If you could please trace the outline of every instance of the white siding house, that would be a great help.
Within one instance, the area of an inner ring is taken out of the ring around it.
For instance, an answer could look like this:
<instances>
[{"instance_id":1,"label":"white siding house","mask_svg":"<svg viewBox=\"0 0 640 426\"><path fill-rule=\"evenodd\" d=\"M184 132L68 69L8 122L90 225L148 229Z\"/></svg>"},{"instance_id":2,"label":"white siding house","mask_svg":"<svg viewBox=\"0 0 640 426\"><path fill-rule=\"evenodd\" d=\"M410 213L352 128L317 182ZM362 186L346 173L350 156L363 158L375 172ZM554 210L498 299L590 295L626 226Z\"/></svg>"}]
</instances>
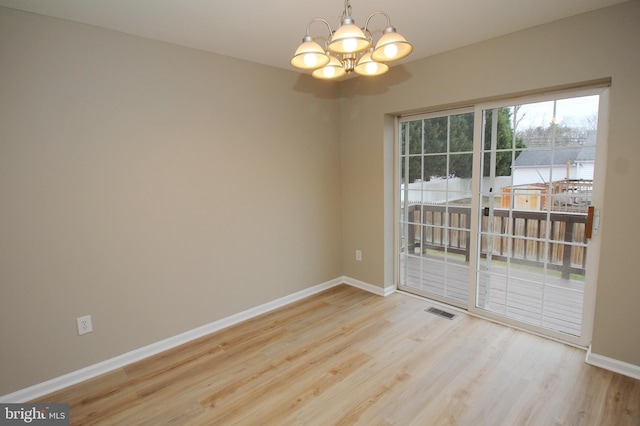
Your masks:
<instances>
[{"instance_id":1,"label":"white siding house","mask_svg":"<svg viewBox=\"0 0 640 426\"><path fill-rule=\"evenodd\" d=\"M553 182L568 179L576 179L593 180L595 153L595 146L584 146L586 147L560 149L552 150L548 149L523 151L514 162L513 171L513 185L516 186L522 185Z\"/></svg>"}]
</instances>

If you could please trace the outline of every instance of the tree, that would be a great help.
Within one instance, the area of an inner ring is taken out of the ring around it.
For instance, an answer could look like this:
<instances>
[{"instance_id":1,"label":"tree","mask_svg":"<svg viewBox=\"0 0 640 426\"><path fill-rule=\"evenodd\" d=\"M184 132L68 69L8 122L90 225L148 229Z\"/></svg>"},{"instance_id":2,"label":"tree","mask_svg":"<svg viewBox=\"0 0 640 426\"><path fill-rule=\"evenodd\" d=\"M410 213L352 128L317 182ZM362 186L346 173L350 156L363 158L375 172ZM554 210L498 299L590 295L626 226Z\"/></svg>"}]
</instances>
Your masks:
<instances>
[{"instance_id":1,"label":"tree","mask_svg":"<svg viewBox=\"0 0 640 426\"><path fill-rule=\"evenodd\" d=\"M525 148L522 138L516 138L514 133L511 108L498 108L496 151L496 165L495 176L510 176L512 172L512 158L517 158L521 151L516 150L514 157L511 151L515 140L515 147L519 149ZM491 151L493 112L496 110L487 110L485 115L484 151ZM490 163L486 157L483 170L483 176L490 176Z\"/></svg>"},{"instance_id":2,"label":"tree","mask_svg":"<svg viewBox=\"0 0 640 426\"><path fill-rule=\"evenodd\" d=\"M417 155L422 153L422 119L405 123L402 127L401 139L402 143L402 156L408 156L408 164L409 168L408 173L408 183L411 183L422 178L422 157ZM405 164L404 157L402 162L401 160L402 178L404 181L405 173ZM408 144L405 143L407 136L406 132L409 132L408 139Z\"/></svg>"}]
</instances>

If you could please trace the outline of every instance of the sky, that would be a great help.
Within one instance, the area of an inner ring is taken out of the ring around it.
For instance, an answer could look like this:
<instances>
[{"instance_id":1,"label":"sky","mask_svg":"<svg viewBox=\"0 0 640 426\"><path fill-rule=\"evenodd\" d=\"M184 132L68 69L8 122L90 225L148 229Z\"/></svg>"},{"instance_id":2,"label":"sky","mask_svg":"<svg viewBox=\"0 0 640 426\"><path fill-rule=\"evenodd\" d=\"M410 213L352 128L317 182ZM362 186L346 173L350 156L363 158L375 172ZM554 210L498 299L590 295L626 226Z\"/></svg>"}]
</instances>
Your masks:
<instances>
[{"instance_id":1,"label":"sky","mask_svg":"<svg viewBox=\"0 0 640 426\"><path fill-rule=\"evenodd\" d=\"M585 119L597 117L598 112L599 96L597 95L587 96L560 100L556 101L556 116L555 120L557 124L564 124L570 126L583 124ZM518 129L523 129L540 126L546 127L550 124L554 117L554 101L542 102L522 105L519 110L517 120L524 115L522 119L518 124Z\"/></svg>"}]
</instances>

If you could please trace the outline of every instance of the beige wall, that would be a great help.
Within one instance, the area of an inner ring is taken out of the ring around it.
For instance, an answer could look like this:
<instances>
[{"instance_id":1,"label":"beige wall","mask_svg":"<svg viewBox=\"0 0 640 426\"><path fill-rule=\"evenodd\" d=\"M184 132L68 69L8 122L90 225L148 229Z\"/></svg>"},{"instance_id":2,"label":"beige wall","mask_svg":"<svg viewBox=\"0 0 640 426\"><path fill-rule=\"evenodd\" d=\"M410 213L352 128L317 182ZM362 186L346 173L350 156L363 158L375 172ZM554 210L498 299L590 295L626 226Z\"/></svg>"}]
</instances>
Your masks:
<instances>
[{"instance_id":1,"label":"beige wall","mask_svg":"<svg viewBox=\"0 0 640 426\"><path fill-rule=\"evenodd\" d=\"M340 158L336 104L337 85L301 77L295 73L59 20L0 8L0 396L16 391L341 276ZM91 313L95 332L77 337L75 317Z\"/></svg>"},{"instance_id":2,"label":"beige wall","mask_svg":"<svg viewBox=\"0 0 640 426\"><path fill-rule=\"evenodd\" d=\"M640 223L635 217L640 210L640 199L635 188L640 181L640 47L640 2L632 1L621 5L549 24L407 64L374 81L361 78L343 83L344 107L341 124L342 143L343 259L345 275L380 286L394 284L392 265L388 260L393 247L393 233L388 230L393 217L392 173L388 163L393 157L393 139L384 135L389 133L389 120L384 121L385 114L427 109L445 105L468 104L478 100L608 78L612 79L610 95L610 123L604 208L601 225L602 251L600 260L593 343L593 353L640 366L640 281L638 272ZM353 253L356 248L363 250L363 262L355 262Z\"/></svg>"},{"instance_id":3,"label":"beige wall","mask_svg":"<svg viewBox=\"0 0 640 426\"><path fill-rule=\"evenodd\" d=\"M603 252L601 258L593 350L597 353L640 366L640 289L635 268L638 250L629 235L638 234L639 226L628 213L640 211L640 200L629 188L640 180L640 119L640 39L638 2L632 2L464 48L398 67L377 80L353 79L336 86L290 72L72 23L0 8L0 354L0 396L115 356L343 275L379 286L393 285L393 121L389 115L604 78L612 78L606 206L602 219ZM91 313L95 332L78 338L75 317ZM354 249L363 250L363 262L354 262Z\"/></svg>"}]
</instances>

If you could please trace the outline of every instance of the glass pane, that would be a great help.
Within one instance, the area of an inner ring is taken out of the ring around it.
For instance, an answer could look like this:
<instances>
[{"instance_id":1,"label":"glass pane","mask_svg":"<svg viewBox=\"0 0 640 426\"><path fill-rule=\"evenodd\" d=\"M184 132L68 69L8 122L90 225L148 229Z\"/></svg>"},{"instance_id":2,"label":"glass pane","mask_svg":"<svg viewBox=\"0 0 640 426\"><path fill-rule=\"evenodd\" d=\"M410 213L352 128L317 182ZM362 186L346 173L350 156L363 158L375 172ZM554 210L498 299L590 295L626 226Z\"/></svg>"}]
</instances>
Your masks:
<instances>
[{"instance_id":1,"label":"glass pane","mask_svg":"<svg viewBox=\"0 0 640 426\"><path fill-rule=\"evenodd\" d=\"M408 286L415 288L420 288L420 266L419 261L420 259L413 256L401 256L401 270L405 271L404 278L405 276L405 282L402 284Z\"/></svg>"},{"instance_id":2,"label":"glass pane","mask_svg":"<svg viewBox=\"0 0 640 426\"><path fill-rule=\"evenodd\" d=\"M581 331L581 325L583 305L583 298L582 291L578 291L568 288L563 288L552 286L546 286L544 296L544 315L543 326L573 335L579 336Z\"/></svg>"},{"instance_id":3,"label":"glass pane","mask_svg":"<svg viewBox=\"0 0 640 426\"><path fill-rule=\"evenodd\" d=\"M401 192L401 199L403 206L409 206L422 203L422 191L413 189L406 189ZM410 183L409 188L413 187Z\"/></svg>"},{"instance_id":4,"label":"glass pane","mask_svg":"<svg viewBox=\"0 0 640 426\"><path fill-rule=\"evenodd\" d=\"M470 207L471 203L471 190L463 192L457 191L449 191L448 193L446 206L450 206L450 211L452 207L453 208L465 209ZM463 190L466 189L462 186L459 188Z\"/></svg>"},{"instance_id":5,"label":"glass pane","mask_svg":"<svg viewBox=\"0 0 640 426\"><path fill-rule=\"evenodd\" d=\"M411 204L406 207L407 211L407 221L410 223L420 223L421 221L421 212L420 205L418 204Z\"/></svg>"},{"instance_id":6,"label":"glass pane","mask_svg":"<svg viewBox=\"0 0 640 426\"><path fill-rule=\"evenodd\" d=\"M448 129L448 117L441 117L424 120L424 132L425 140L424 153L447 153Z\"/></svg>"},{"instance_id":7,"label":"glass pane","mask_svg":"<svg viewBox=\"0 0 640 426\"><path fill-rule=\"evenodd\" d=\"M448 174L449 178L455 178L464 179L471 178L472 169L473 161L473 154L451 154L449 157L449 161ZM458 183L462 183L459 180Z\"/></svg>"},{"instance_id":8,"label":"glass pane","mask_svg":"<svg viewBox=\"0 0 640 426\"><path fill-rule=\"evenodd\" d=\"M408 160L408 165L409 169L407 179L408 177L408 183L411 184L418 181L418 184L411 187L414 188L420 188L420 182L422 179L422 161L421 157L415 156L411 156ZM403 176L405 176L403 170Z\"/></svg>"},{"instance_id":9,"label":"glass pane","mask_svg":"<svg viewBox=\"0 0 640 426\"><path fill-rule=\"evenodd\" d=\"M444 217L438 216L435 221L440 223L437 223L432 226L424 226L422 229L423 235L422 233L423 246L427 249L444 251L445 246L446 242L446 230L443 225Z\"/></svg>"},{"instance_id":10,"label":"glass pane","mask_svg":"<svg viewBox=\"0 0 640 426\"><path fill-rule=\"evenodd\" d=\"M441 296L444 296L445 280L445 271L443 262L432 257L422 257L421 262L423 273L421 284L422 290Z\"/></svg>"},{"instance_id":11,"label":"glass pane","mask_svg":"<svg viewBox=\"0 0 640 426\"><path fill-rule=\"evenodd\" d=\"M556 104L556 112L554 121L556 137L556 146L560 147L565 146L570 146L581 147L587 145L594 146L596 142L596 136L599 102L599 96L587 96L575 98L558 100Z\"/></svg>"},{"instance_id":12,"label":"glass pane","mask_svg":"<svg viewBox=\"0 0 640 426\"><path fill-rule=\"evenodd\" d=\"M407 225L408 234L407 235L407 252L412 255L421 253L422 248L421 233L420 234L421 229L420 225L412 223Z\"/></svg>"},{"instance_id":13,"label":"glass pane","mask_svg":"<svg viewBox=\"0 0 640 426\"><path fill-rule=\"evenodd\" d=\"M491 171L490 167L492 154L489 152L485 152L482 156L481 164L482 168L482 174L483 178L489 178L491 173ZM485 183L484 179L483 181L483 185Z\"/></svg>"},{"instance_id":14,"label":"glass pane","mask_svg":"<svg viewBox=\"0 0 640 426\"><path fill-rule=\"evenodd\" d=\"M433 181L447 177L447 157L446 153L441 155L430 155L423 157L424 165L424 170L423 181Z\"/></svg>"},{"instance_id":15,"label":"glass pane","mask_svg":"<svg viewBox=\"0 0 640 426\"><path fill-rule=\"evenodd\" d=\"M543 184L531 184L529 185L521 185L512 189L511 198L511 208L515 210L524 211L536 211L538 212L546 210L546 197L547 187ZM509 208L505 204L504 208Z\"/></svg>"},{"instance_id":16,"label":"glass pane","mask_svg":"<svg viewBox=\"0 0 640 426\"><path fill-rule=\"evenodd\" d=\"M553 122L555 101L547 101L543 102L526 104L515 106L516 116L515 120L517 136L527 148L547 148L551 146L551 141L553 137L553 129L551 126Z\"/></svg>"},{"instance_id":17,"label":"glass pane","mask_svg":"<svg viewBox=\"0 0 640 426\"><path fill-rule=\"evenodd\" d=\"M450 152L473 152L473 113L468 113L466 114L454 115L450 117Z\"/></svg>"},{"instance_id":18,"label":"glass pane","mask_svg":"<svg viewBox=\"0 0 640 426\"><path fill-rule=\"evenodd\" d=\"M515 319L532 324L541 325L542 320L543 298L543 286L532 282L523 281L515 279L509 280L508 315Z\"/></svg>"},{"instance_id":19,"label":"glass pane","mask_svg":"<svg viewBox=\"0 0 640 426\"><path fill-rule=\"evenodd\" d=\"M542 188L551 181L551 169L548 167L537 167L541 164L550 164L551 154L551 150L545 149L527 149L525 150L516 150L514 154L515 158L513 170L513 185L518 186L522 185L527 186L535 185Z\"/></svg>"},{"instance_id":20,"label":"glass pane","mask_svg":"<svg viewBox=\"0 0 640 426\"><path fill-rule=\"evenodd\" d=\"M468 292L468 268L465 266L456 266L448 262L446 272L447 278L446 283L447 283L444 296L466 303Z\"/></svg>"},{"instance_id":21,"label":"glass pane","mask_svg":"<svg viewBox=\"0 0 640 426\"><path fill-rule=\"evenodd\" d=\"M413 155L416 154L421 154L423 149L422 147L423 143L422 121L414 121L404 124L408 126L409 132L409 154Z\"/></svg>"},{"instance_id":22,"label":"glass pane","mask_svg":"<svg viewBox=\"0 0 640 426\"><path fill-rule=\"evenodd\" d=\"M431 182L426 182L424 186L426 190L423 193L423 202L426 204L439 204L446 203L447 197L446 185L446 181L438 182L440 181L429 181Z\"/></svg>"},{"instance_id":23,"label":"glass pane","mask_svg":"<svg viewBox=\"0 0 640 426\"><path fill-rule=\"evenodd\" d=\"M494 145L496 150L505 150L512 149L515 145L524 146L521 141L517 144L514 129L513 115L514 113L514 107L503 107L484 111L484 142L483 146L485 151L490 151Z\"/></svg>"}]
</instances>

